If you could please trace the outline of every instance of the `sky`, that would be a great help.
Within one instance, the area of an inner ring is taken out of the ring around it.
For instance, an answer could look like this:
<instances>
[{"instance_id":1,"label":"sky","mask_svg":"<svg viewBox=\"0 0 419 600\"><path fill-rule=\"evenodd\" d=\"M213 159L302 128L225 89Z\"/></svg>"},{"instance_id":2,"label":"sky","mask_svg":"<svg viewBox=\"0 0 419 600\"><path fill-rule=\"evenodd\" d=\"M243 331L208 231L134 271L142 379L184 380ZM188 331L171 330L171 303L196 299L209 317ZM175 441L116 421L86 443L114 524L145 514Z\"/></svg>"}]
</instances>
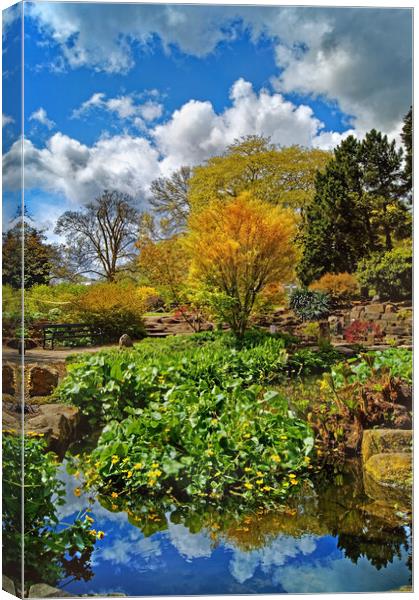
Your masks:
<instances>
[{"instance_id":1,"label":"sky","mask_svg":"<svg viewBox=\"0 0 419 600\"><path fill-rule=\"evenodd\" d=\"M28 2L24 4L25 95L24 102L25 201L36 222L49 229L51 240L55 221L64 210L74 209L97 197L104 189L117 189L132 195L137 206L146 210L150 184L156 177L165 177L183 165L196 165L222 152L235 140L250 133L264 135L280 146L298 145L331 149L350 133L360 137L374 127L397 139L412 98L412 14L411 9L188 5L114 4L59 2ZM16 99L19 82L20 11L15 7L3 11L3 182L6 223L10 219L20 183L20 107Z\"/></svg>"}]
</instances>

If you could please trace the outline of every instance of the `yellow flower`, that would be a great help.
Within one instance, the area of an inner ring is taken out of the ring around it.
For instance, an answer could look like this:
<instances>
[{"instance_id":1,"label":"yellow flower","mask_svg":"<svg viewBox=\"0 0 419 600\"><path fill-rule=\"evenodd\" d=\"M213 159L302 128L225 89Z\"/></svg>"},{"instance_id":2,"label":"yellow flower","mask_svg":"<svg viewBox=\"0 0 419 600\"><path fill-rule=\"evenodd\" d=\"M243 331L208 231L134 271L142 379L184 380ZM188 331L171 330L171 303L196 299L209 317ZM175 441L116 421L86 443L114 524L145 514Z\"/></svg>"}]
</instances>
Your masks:
<instances>
[{"instance_id":1,"label":"yellow flower","mask_svg":"<svg viewBox=\"0 0 419 600\"><path fill-rule=\"evenodd\" d=\"M271 456L271 458L273 461L278 463L281 462L281 457L277 454L275 454Z\"/></svg>"},{"instance_id":2,"label":"yellow flower","mask_svg":"<svg viewBox=\"0 0 419 600\"><path fill-rule=\"evenodd\" d=\"M129 458L127 457L123 459L122 462L124 463L128 462Z\"/></svg>"},{"instance_id":3,"label":"yellow flower","mask_svg":"<svg viewBox=\"0 0 419 600\"><path fill-rule=\"evenodd\" d=\"M251 435L250 433L246 433L245 435L244 433L244 438L248 439L249 437L250 439Z\"/></svg>"},{"instance_id":4,"label":"yellow flower","mask_svg":"<svg viewBox=\"0 0 419 600\"><path fill-rule=\"evenodd\" d=\"M86 514L85 520L90 523L93 523L94 521L95 520L91 517L87 515Z\"/></svg>"},{"instance_id":5,"label":"yellow flower","mask_svg":"<svg viewBox=\"0 0 419 600\"><path fill-rule=\"evenodd\" d=\"M207 456L212 456L214 455L214 451L212 449L208 449L206 452Z\"/></svg>"},{"instance_id":6,"label":"yellow flower","mask_svg":"<svg viewBox=\"0 0 419 600\"><path fill-rule=\"evenodd\" d=\"M296 477L297 476L293 473L291 473L288 475L290 479L295 479Z\"/></svg>"},{"instance_id":7,"label":"yellow flower","mask_svg":"<svg viewBox=\"0 0 419 600\"><path fill-rule=\"evenodd\" d=\"M104 538L105 534L103 531L98 531L97 534L97 539L101 540L102 539Z\"/></svg>"},{"instance_id":8,"label":"yellow flower","mask_svg":"<svg viewBox=\"0 0 419 600\"><path fill-rule=\"evenodd\" d=\"M132 471L128 471L127 476L127 478L131 478L133 474L133 473Z\"/></svg>"},{"instance_id":9,"label":"yellow flower","mask_svg":"<svg viewBox=\"0 0 419 600\"><path fill-rule=\"evenodd\" d=\"M154 472L155 476L158 477L163 473L158 469L157 468Z\"/></svg>"},{"instance_id":10,"label":"yellow flower","mask_svg":"<svg viewBox=\"0 0 419 600\"><path fill-rule=\"evenodd\" d=\"M218 419L214 418L211 420L212 425L213 424L218 424Z\"/></svg>"},{"instance_id":11,"label":"yellow flower","mask_svg":"<svg viewBox=\"0 0 419 600\"><path fill-rule=\"evenodd\" d=\"M148 481L148 485L150 486L154 486L156 482L156 480L155 479L151 479Z\"/></svg>"},{"instance_id":12,"label":"yellow flower","mask_svg":"<svg viewBox=\"0 0 419 600\"><path fill-rule=\"evenodd\" d=\"M111 464L115 464L119 462L119 457L117 455L113 455L112 458L111 462L113 463Z\"/></svg>"},{"instance_id":13,"label":"yellow flower","mask_svg":"<svg viewBox=\"0 0 419 600\"><path fill-rule=\"evenodd\" d=\"M244 485L246 488L250 490L251 489L253 489L253 484L249 483L251 482L246 482Z\"/></svg>"},{"instance_id":14,"label":"yellow flower","mask_svg":"<svg viewBox=\"0 0 419 600\"><path fill-rule=\"evenodd\" d=\"M111 496L112 498L116 498L118 497L118 493L114 492L112 492Z\"/></svg>"},{"instance_id":15,"label":"yellow flower","mask_svg":"<svg viewBox=\"0 0 419 600\"><path fill-rule=\"evenodd\" d=\"M79 488L75 488L74 490L74 494L76 497L80 497L81 493L81 489Z\"/></svg>"},{"instance_id":16,"label":"yellow flower","mask_svg":"<svg viewBox=\"0 0 419 600\"><path fill-rule=\"evenodd\" d=\"M292 479L291 482L292 485L296 485L298 484L298 480L296 479Z\"/></svg>"},{"instance_id":17,"label":"yellow flower","mask_svg":"<svg viewBox=\"0 0 419 600\"><path fill-rule=\"evenodd\" d=\"M244 470L246 472L250 472L253 470L251 468L247 467L245 467Z\"/></svg>"},{"instance_id":18,"label":"yellow flower","mask_svg":"<svg viewBox=\"0 0 419 600\"><path fill-rule=\"evenodd\" d=\"M305 456L304 460L307 464L310 463L311 460L309 456Z\"/></svg>"},{"instance_id":19,"label":"yellow flower","mask_svg":"<svg viewBox=\"0 0 419 600\"><path fill-rule=\"evenodd\" d=\"M159 463L155 462L151 464L152 468L157 468L159 465Z\"/></svg>"},{"instance_id":20,"label":"yellow flower","mask_svg":"<svg viewBox=\"0 0 419 600\"><path fill-rule=\"evenodd\" d=\"M263 477L264 475L261 471L257 471L256 474L258 477Z\"/></svg>"},{"instance_id":21,"label":"yellow flower","mask_svg":"<svg viewBox=\"0 0 419 600\"><path fill-rule=\"evenodd\" d=\"M141 463L137 463L134 465L134 469L137 470L138 470L143 468L143 464Z\"/></svg>"},{"instance_id":22,"label":"yellow flower","mask_svg":"<svg viewBox=\"0 0 419 600\"><path fill-rule=\"evenodd\" d=\"M287 435L281 435L280 438L282 440L286 440L288 439Z\"/></svg>"},{"instance_id":23,"label":"yellow flower","mask_svg":"<svg viewBox=\"0 0 419 600\"><path fill-rule=\"evenodd\" d=\"M270 491L272 488L269 486L265 486L261 489L263 489L263 491Z\"/></svg>"},{"instance_id":24,"label":"yellow flower","mask_svg":"<svg viewBox=\"0 0 419 600\"><path fill-rule=\"evenodd\" d=\"M112 510L117 510L118 507L116 506L118 505L112 504L111 506Z\"/></svg>"},{"instance_id":25,"label":"yellow flower","mask_svg":"<svg viewBox=\"0 0 419 600\"><path fill-rule=\"evenodd\" d=\"M96 536L97 533L95 529L93 529L89 531L90 534L94 536Z\"/></svg>"},{"instance_id":26,"label":"yellow flower","mask_svg":"<svg viewBox=\"0 0 419 600\"><path fill-rule=\"evenodd\" d=\"M259 485L263 485L264 482L263 479L259 479L255 481L257 482L256 483Z\"/></svg>"}]
</instances>

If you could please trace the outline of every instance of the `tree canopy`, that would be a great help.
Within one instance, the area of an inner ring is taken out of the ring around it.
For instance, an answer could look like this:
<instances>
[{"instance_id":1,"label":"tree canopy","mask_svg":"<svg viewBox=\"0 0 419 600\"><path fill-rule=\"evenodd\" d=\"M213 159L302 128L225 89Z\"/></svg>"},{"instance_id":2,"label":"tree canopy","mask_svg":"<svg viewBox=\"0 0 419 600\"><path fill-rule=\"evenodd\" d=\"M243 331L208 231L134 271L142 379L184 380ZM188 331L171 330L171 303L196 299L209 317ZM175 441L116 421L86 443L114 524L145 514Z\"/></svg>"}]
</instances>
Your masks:
<instances>
[{"instance_id":1,"label":"tree canopy","mask_svg":"<svg viewBox=\"0 0 419 600\"><path fill-rule=\"evenodd\" d=\"M200 209L215 200L229 201L244 191L250 191L254 198L266 202L302 210L310 203L314 193L315 172L323 169L330 158L330 153L322 150L304 148L297 146L279 149L268 141L270 139L259 136L246 136L228 147L224 155L211 158L203 165L195 168L189 182L189 201L192 209Z\"/></svg>"}]
</instances>

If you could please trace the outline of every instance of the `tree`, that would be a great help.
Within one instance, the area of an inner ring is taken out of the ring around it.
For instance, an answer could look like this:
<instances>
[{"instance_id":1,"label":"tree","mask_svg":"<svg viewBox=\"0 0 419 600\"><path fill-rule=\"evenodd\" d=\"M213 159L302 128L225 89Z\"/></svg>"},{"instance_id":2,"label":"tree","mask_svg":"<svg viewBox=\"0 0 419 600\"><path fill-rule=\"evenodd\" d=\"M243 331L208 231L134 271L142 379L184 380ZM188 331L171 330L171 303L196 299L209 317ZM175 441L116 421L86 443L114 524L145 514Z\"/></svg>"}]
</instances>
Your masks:
<instances>
[{"instance_id":1,"label":"tree","mask_svg":"<svg viewBox=\"0 0 419 600\"><path fill-rule=\"evenodd\" d=\"M316 180L316 193L312 203L307 209L304 225L300 230L299 241L302 247L302 257L296 271L301 282L306 285L319 278L326 273L353 272L356 268L357 261L362 257L368 244L368 233L365 227L362 213L357 203L357 197L353 192L347 177L347 165L334 160L327 166L325 173L318 173Z\"/></svg>"},{"instance_id":2,"label":"tree","mask_svg":"<svg viewBox=\"0 0 419 600\"><path fill-rule=\"evenodd\" d=\"M299 242L302 248L302 257L296 273L306 286L326 273L353 272L360 259L373 253L392 248L394 240L410 236L411 216L404 201L400 196L400 182L401 152L396 149L394 141L390 143L385 135L372 129L361 143L350 135L334 151L334 155L323 173L318 173L315 183L315 194L312 202L307 208L300 226Z\"/></svg>"},{"instance_id":3,"label":"tree","mask_svg":"<svg viewBox=\"0 0 419 600\"><path fill-rule=\"evenodd\" d=\"M2 278L3 284L8 284L17 289L22 286L22 242L23 240L24 260L24 274L23 283L25 288L28 289L36 284L48 284L51 278L53 265L54 251L52 246L45 243L46 237L42 231L33 227L26 222L20 221L14 227L3 234L3 273Z\"/></svg>"},{"instance_id":4,"label":"tree","mask_svg":"<svg viewBox=\"0 0 419 600\"><path fill-rule=\"evenodd\" d=\"M243 191L250 191L253 197L259 200L303 210L313 198L315 174L318 170L322 170L330 158L330 153L316 149L307 149L297 146L279 149L268 141L270 139L259 136L248 136L238 140L229 147L224 155L210 158L206 164L195 168L189 182L189 201L192 209L200 209L215 200L223 200L227 202L236 197Z\"/></svg>"},{"instance_id":5,"label":"tree","mask_svg":"<svg viewBox=\"0 0 419 600\"><path fill-rule=\"evenodd\" d=\"M69 254L78 274L89 273L104 277L109 281L114 281L118 274L129 269L129 263L135 255L135 243L138 237L140 214L132 205L132 199L129 195L114 191L105 190L103 194L81 210L77 211L67 211L59 218L54 233L65 235Z\"/></svg>"},{"instance_id":6,"label":"tree","mask_svg":"<svg viewBox=\"0 0 419 600\"><path fill-rule=\"evenodd\" d=\"M229 324L237 337L242 337L246 329L257 297L268 285L286 280L291 277L296 255L292 240L295 232L295 215L289 210L263 203L249 193L245 192L228 202L218 200L192 215L189 221L190 231L185 242L191 257L191 279L200 284L211 293L221 294L224 299L222 311L223 317Z\"/></svg>"},{"instance_id":7,"label":"tree","mask_svg":"<svg viewBox=\"0 0 419 600\"><path fill-rule=\"evenodd\" d=\"M413 127L412 120L412 106L404 118L404 119L401 137L404 147L405 153L405 163L402 175L402 191L408 195L410 201L411 201L412 187L413 187L412 178L412 159L413 155L412 146L412 137L413 133L412 128Z\"/></svg>"},{"instance_id":8,"label":"tree","mask_svg":"<svg viewBox=\"0 0 419 600\"><path fill-rule=\"evenodd\" d=\"M400 200L400 185L402 173L401 169L402 159L402 149L397 150L395 140L389 142L387 136L373 129L365 137L360 146L360 161L362 172L362 182L364 193L364 201L370 212L370 221L373 221L372 225L381 230L385 239L385 246L388 251L393 248L392 234L397 237L399 232L403 233L406 223L409 219L406 207Z\"/></svg>"},{"instance_id":9,"label":"tree","mask_svg":"<svg viewBox=\"0 0 419 600\"><path fill-rule=\"evenodd\" d=\"M189 182L191 175L191 167L181 167L178 171L174 172L170 177L157 179L152 182L150 188L151 195L150 202L154 215L159 218L160 226L167 236L177 234L185 229L187 220L190 210L188 195L189 187Z\"/></svg>"}]
</instances>

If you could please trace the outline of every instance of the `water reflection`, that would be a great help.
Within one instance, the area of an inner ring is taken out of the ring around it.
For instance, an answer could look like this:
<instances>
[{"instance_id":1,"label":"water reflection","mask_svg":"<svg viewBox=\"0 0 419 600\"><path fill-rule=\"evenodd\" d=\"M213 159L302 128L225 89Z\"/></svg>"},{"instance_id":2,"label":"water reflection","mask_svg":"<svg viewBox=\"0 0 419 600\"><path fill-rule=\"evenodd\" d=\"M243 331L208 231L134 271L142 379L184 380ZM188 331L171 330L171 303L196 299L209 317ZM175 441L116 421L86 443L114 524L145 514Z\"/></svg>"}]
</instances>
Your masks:
<instances>
[{"instance_id":1,"label":"water reflection","mask_svg":"<svg viewBox=\"0 0 419 600\"><path fill-rule=\"evenodd\" d=\"M120 592L131 595L217 594L347 592L369 592L395 589L410 582L410 532L407 516L389 506L379 505L363 495L362 480L355 464L342 481L319 483L315 489L306 489L284 510L229 516L224 513L184 508L162 513L156 505L152 527L144 532L144 518L140 521L124 512L112 512L106 499L95 501L92 512L97 527L106 531L106 538L99 542L93 556L94 578L89 582L72 582L65 588L77 594ZM76 482L69 476L63 474L68 490L68 503L63 509L63 516L70 516L84 500L71 494Z\"/></svg>"}]
</instances>

